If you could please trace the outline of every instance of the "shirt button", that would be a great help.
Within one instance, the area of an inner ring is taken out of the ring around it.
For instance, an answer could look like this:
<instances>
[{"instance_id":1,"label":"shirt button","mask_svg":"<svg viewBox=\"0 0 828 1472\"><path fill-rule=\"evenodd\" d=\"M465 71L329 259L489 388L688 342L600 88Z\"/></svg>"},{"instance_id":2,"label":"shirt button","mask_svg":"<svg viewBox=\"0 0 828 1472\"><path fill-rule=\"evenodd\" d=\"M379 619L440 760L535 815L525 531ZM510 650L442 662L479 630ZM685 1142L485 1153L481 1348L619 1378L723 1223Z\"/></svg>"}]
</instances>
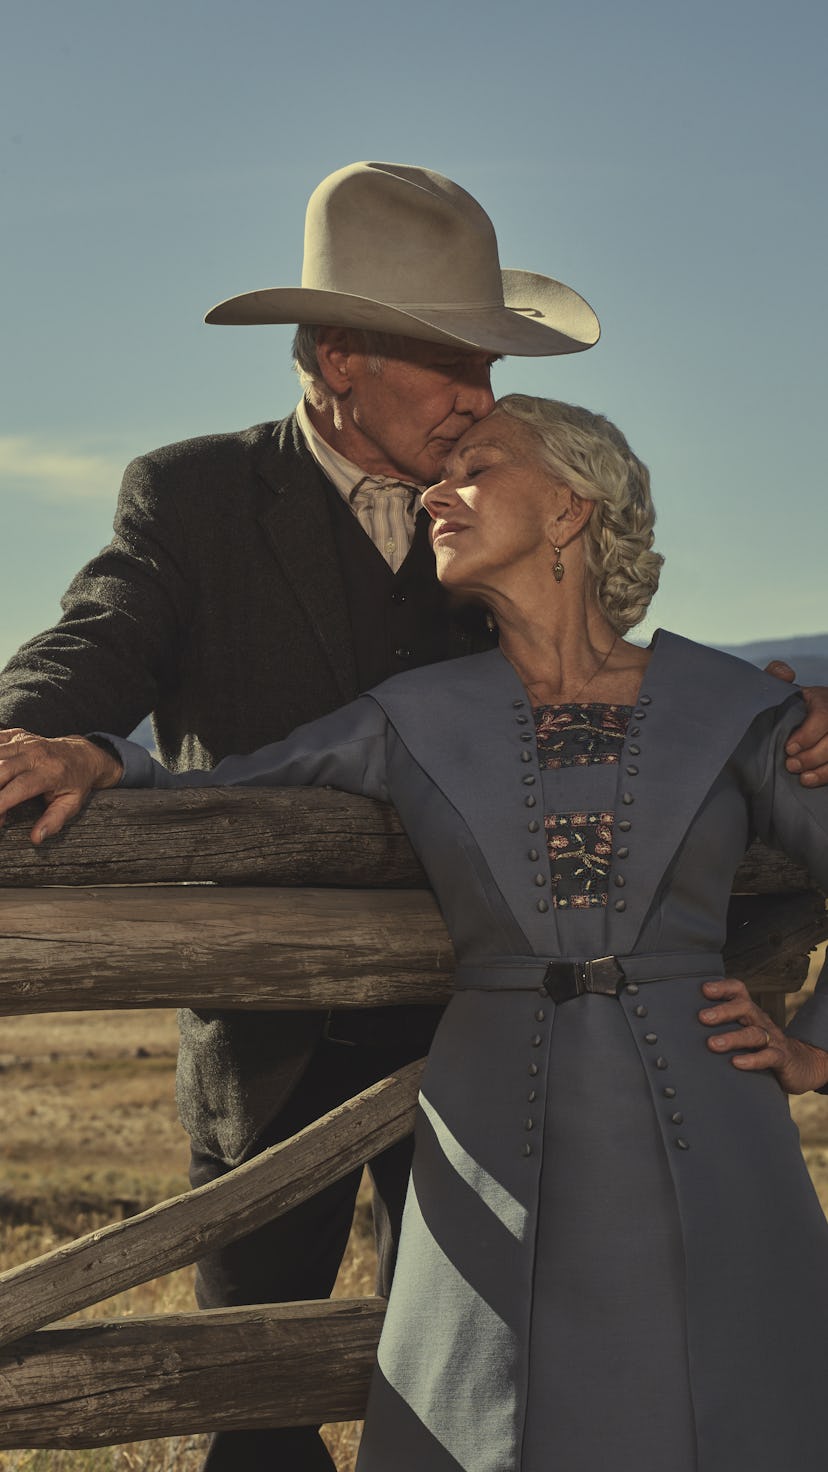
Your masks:
<instances>
[{"instance_id":1,"label":"shirt button","mask_svg":"<svg viewBox=\"0 0 828 1472\"><path fill-rule=\"evenodd\" d=\"M625 859L629 856L629 847L623 846L616 850L616 855L618 858Z\"/></svg>"},{"instance_id":2,"label":"shirt button","mask_svg":"<svg viewBox=\"0 0 828 1472\"><path fill-rule=\"evenodd\" d=\"M537 900L537 909L542 913L548 912L549 907L548 902L544 899Z\"/></svg>"},{"instance_id":3,"label":"shirt button","mask_svg":"<svg viewBox=\"0 0 828 1472\"><path fill-rule=\"evenodd\" d=\"M533 848L528 851L528 857L531 861L536 862L539 858L539 853L537 849Z\"/></svg>"},{"instance_id":4,"label":"shirt button","mask_svg":"<svg viewBox=\"0 0 828 1472\"><path fill-rule=\"evenodd\" d=\"M622 899L614 901L614 909L620 913L626 911L626 901Z\"/></svg>"},{"instance_id":5,"label":"shirt button","mask_svg":"<svg viewBox=\"0 0 828 1472\"><path fill-rule=\"evenodd\" d=\"M535 833L539 831L540 823L534 819L528 823L528 829L531 833Z\"/></svg>"},{"instance_id":6,"label":"shirt button","mask_svg":"<svg viewBox=\"0 0 828 1472\"><path fill-rule=\"evenodd\" d=\"M618 824L620 831L625 832L630 832L632 824L630 819L624 819Z\"/></svg>"},{"instance_id":7,"label":"shirt button","mask_svg":"<svg viewBox=\"0 0 828 1472\"><path fill-rule=\"evenodd\" d=\"M396 648L394 652L396 657L400 659L407 660L412 657L412 651L410 647L402 645Z\"/></svg>"}]
</instances>

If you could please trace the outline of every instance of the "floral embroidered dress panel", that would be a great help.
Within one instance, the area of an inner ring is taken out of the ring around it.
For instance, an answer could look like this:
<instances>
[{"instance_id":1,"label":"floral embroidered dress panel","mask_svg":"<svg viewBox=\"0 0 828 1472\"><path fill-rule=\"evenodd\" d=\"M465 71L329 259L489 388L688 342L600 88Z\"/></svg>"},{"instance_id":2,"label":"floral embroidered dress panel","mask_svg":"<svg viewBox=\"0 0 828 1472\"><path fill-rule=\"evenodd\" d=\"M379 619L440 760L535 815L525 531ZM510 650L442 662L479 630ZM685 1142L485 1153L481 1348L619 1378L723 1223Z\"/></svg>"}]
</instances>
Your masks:
<instances>
[{"instance_id":1,"label":"floral embroidered dress panel","mask_svg":"<svg viewBox=\"0 0 828 1472\"><path fill-rule=\"evenodd\" d=\"M554 908L577 910L607 907L608 879L612 855L614 811L599 810L555 811L545 813L546 839L552 874L551 902ZM603 765L618 766L633 706L594 703L543 705L533 709L540 766L546 770Z\"/></svg>"}]
</instances>

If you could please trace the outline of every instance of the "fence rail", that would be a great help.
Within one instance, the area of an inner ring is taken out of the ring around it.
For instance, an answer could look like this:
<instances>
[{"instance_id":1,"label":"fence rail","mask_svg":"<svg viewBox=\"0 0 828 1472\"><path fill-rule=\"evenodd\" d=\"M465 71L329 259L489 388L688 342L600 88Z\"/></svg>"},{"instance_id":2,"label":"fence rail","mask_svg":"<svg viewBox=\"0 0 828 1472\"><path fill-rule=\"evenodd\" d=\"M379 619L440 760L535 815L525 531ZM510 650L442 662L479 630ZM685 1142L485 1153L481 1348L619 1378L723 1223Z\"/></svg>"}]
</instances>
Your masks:
<instances>
[{"instance_id":1,"label":"fence rail","mask_svg":"<svg viewBox=\"0 0 828 1472\"><path fill-rule=\"evenodd\" d=\"M0 834L0 1014L169 1006L296 1009L446 1002L451 992L453 949L425 877L392 808L327 789L211 789L170 793L99 793L76 824L40 850L27 840L36 810L18 810ZM380 1299L296 1304L48 1328L56 1320L199 1257L207 1248L235 1240L320 1190L409 1133L422 1064L414 1064L217 1181L98 1231L0 1275L0 1437L0 1448L91 1446L205 1430L307 1424L361 1415L384 1309ZM802 985L811 949L828 935L824 900L797 866L757 846L748 853L735 878L727 964L780 1019L786 994Z\"/></svg>"}]
</instances>

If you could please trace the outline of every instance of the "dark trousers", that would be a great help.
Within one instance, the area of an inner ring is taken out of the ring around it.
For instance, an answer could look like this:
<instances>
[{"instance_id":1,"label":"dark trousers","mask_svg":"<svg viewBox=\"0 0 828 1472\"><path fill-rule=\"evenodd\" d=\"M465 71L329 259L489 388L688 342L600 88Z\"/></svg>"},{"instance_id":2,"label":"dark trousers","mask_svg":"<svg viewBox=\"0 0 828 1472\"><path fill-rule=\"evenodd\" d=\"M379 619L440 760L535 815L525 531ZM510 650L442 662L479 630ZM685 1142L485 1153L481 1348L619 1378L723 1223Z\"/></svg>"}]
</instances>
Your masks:
<instances>
[{"instance_id":1,"label":"dark trousers","mask_svg":"<svg viewBox=\"0 0 828 1472\"><path fill-rule=\"evenodd\" d=\"M329 1297L347 1244L361 1171L357 1170L288 1213L250 1235L211 1254L198 1264L196 1295L200 1308L211 1308ZM409 1050L325 1041L321 1042L305 1074L280 1115L258 1136L250 1156L296 1133L312 1121L416 1056ZM277 1429L221 1432L213 1436L203 1472L335 1472L334 1465L315 1426ZM409 1137L369 1163L374 1185L374 1212L379 1264L376 1290L385 1297L390 1287L411 1160L412 1143ZM226 1174L228 1167L214 1157L192 1150L190 1181L195 1188Z\"/></svg>"}]
</instances>

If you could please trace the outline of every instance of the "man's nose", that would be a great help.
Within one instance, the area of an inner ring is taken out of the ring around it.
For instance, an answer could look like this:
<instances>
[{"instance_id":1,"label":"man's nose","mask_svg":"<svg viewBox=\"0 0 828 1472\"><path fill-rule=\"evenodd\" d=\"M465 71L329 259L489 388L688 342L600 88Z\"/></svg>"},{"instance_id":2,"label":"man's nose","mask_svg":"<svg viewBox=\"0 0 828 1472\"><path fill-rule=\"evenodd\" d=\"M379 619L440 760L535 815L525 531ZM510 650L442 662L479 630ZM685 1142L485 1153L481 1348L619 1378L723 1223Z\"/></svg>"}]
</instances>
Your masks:
<instances>
[{"instance_id":1,"label":"man's nose","mask_svg":"<svg viewBox=\"0 0 828 1472\"><path fill-rule=\"evenodd\" d=\"M483 419L493 412L495 400L490 381L490 366L487 364L468 376L459 388L455 403L455 412L462 415L469 415L476 421Z\"/></svg>"}]
</instances>

